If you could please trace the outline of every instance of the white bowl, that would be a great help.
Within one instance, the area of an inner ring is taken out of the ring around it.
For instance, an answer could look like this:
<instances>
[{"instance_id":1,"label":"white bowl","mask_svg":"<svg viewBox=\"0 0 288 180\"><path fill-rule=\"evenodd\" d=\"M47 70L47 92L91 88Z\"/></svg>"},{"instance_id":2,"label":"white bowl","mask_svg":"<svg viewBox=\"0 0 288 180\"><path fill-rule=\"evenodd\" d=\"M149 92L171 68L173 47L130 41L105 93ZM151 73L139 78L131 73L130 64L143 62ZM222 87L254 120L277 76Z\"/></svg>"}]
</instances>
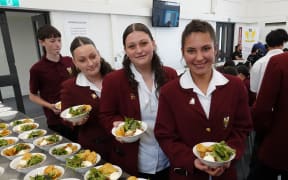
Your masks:
<instances>
[{"instance_id":1,"label":"white bowl","mask_svg":"<svg viewBox=\"0 0 288 180\"><path fill-rule=\"evenodd\" d=\"M21 119L10 122L10 126L15 126L26 123L33 123L34 121L34 119L28 118L25 118Z\"/></svg>"},{"instance_id":2,"label":"white bowl","mask_svg":"<svg viewBox=\"0 0 288 180\"><path fill-rule=\"evenodd\" d=\"M14 129L11 129L15 132L20 134L20 133L31 130L36 129L39 127L39 124L37 123L32 122L34 123L26 123L18 125L12 128ZM26 126L34 126L34 128L33 129L23 130L21 129Z\"/></svg>"},{"instance_id":3,"label":"white bowl","mask_svg":"<svg viewBox=\"0 0 288 180\"><path fill-rule=\"evenodd\" d=\"M42 129L36 129L32 130L23 132L20 134L19 133L19 137L18 135L19 139L23 140L24 142L28 142L32 143L33 141L34 140L45 135L47 132L46 130ZM30 137L30 138L28 137L32 134L30 133L38 133L36 132L41 131L41 135L40 135L36 137Z\"/></svg>"},{"instance_id":4,"label":"white bowl","mask_svg":"<svg viewBox=\"0 0 288 180\"><path fill-rule=\"evenodd\" d=\"M92 167L96 165L96 164L100 162L101 158L101 157L97 152L96 155L96 161L95 163L90 165L91 166L81 167L76 168L74 167L70 167L67 163L67 159L71 159L78 154L79 153L75 154L72 156L66 159L66 167L70 168L74 170L79 173L84 173Z\"/></svg>"},{"instance_id":5,"label":"white bowl","mask_svg":"<svg viewBox=\"0 0 288 180\"><path fill-rule=\"evenodd\" d=\"M0 123L0 130L7 129L9 126L9 124L5 123Z\"/></svg>"},{"instance_id":6,"label":"white bowl","mask_svg":"<svg viewBox=\"0 0 288 180\"><path fill-rule=\"evenodd\" d=\"M210 167L214 167L213 168L222 166L228 163L234 159L236 154L236 153L233 154L229 159L229 160L221 162L217 162L216 160L216 162L205 160L202 158L196 148L197 145L195 145L192 150L193 150L194 155L204 164ZM204 143L200 143L203 144L205 146L210 146L217 143L218 142L202 142Z\"/></svg>"},{"instance_id":7,"label":"white bowl","mask_svg":"<svg viewBox=\"0 0 288 180\"><path fill-rule=\"evenodd\" d=\"M24 154L28 152L31 152L34 148L35 146L33 144L29 143L18 143L13 145L12 145L5 148L1 150L1 155L11 160L15 159L16 157ZM29 149L19 151L19 152L14 155L9 156L9 155L4 154L4 153L6 150L16 146L20 144L24 144L29 146Z\"/></svg>"},{"instance_id":8,"label":"white bowl","mask_svg":"<svg viewBox=\"0 0 288 180\"><path fill-rule=\"evenodd\" d=\"M116 134L116 130L125 124L125 122L121 122L118 126L119 127L114 127L111 132L112 132L112 133L115 137L123 142L128 143L136 142L145 132L147 129L147 124L145 122L141 121L138 121L141 123L141 127L143 131L140 133L136 135L130 136L117 136Z\"/></svg>"},{"instance_id":9,"label":"white bowl","mask_svg":"<svg viewBox=\"0 0 288 180\"><path fill-rule=\"evenodd\" d=\"M6 140L13 140L14 142L10 144L1 146L0 144L0 150L1 150L9 146L16 144L19 140L19 138L15 137L8 137L10 136L1 138L0 137L0 141L4 140L8 141Z\"/></svg>"},{"instance_id":10,"label":"white bowl","mask_svg":"<svg viewBox=\"0 0 288 180\"><path fill-rule=\"evenodd\" d=\"M92 108L90 105L88 105L89 107L87 111L81 114L74 116L72 116L69 112L70 108L68 108L61 112L60 116L65 120L72 122L78 122L82 120L88 116ZM76 109L82 106L85 106L83 105L79 105L71 107L72 108L75 110Z\"/></svg>"},{"instance_id":11,"label":"white bowl","mask_svg":"<svg viewBox=\"0 0 288 180\"><path fill-rule=\"evenodd\" d=\"M122 169L118 166L114 165L112 166L118 170L118 172L116 172L112 173L110 176L106 177L110 179L108 180L116 180L120 178L122 174ZM90 170L94 168L97 169L98 169L104 165L99 165L101 166L97 166L92 168L84 174L84 180L88 180L88 176L90 172Z\"/></svg>"},{"instance_id":12,"label":"white bowl","mask_svg":"<svg viewBox=\"0 0 288 180\"><path fill-rule=\"evenodd\" d=\"M49 149L49 154L59 160L65 162L66 158L67 158L78 152L81 148L81 145L77 143L61 143L63 144L59 144L54 146ZM67 146L67 144L72 144L72 145L77 147L77 149L73 152L71 152L67 154L63 155L59 155L53 154L53 150L56 149Z\"/></svg>"},{"instance_id":13,"label":"white bowl","mask_svg":"<svg viewBox=\"0 0 288 180\"><path fill-rule=\"evenodd\" d=\"M2 129L4 130L0 130L0 137L4 137L9 135L13 132L11 130L7 129Z\"/></svg>"},{"instance_id":14,"label":"white bowl","mask_svg":"<svg viewBox=\"0 0 288 180\"><path fill-rule=\"evenodd\" d=\"M44 167L40 167L35 169L31 171L25 175L24 180L30 180L30 177L35 177L37 175L44 175L44 170L49 166L42 166ZM61 172L61 176L57 177L57 179L59 179L63 176L65 172L64 168L60 166L55 165L53 166Z\"/></svg>"},{"instance_id":15,"label":"white bowl","mask_svg":"<svg viewBox=\"0 0 288 180\"><path fill-rule=\"evenodd\" d=\"M10 111L5 111L0 113L0 119L4 121L9 121L15 118L18 112L19 111L14 111L10 110L12 111L8 110Z\"/></svg>"},{"instance_id":16,"label":"white bowl","mask_svg":"<svg viewBox=\"0 0 288 180\"><path fill-rule=\"evenodd\" d=\"M12 108L11 107L7 107L4 106L0 107L0 112L3 112L12 110Z\"/></svg>"},{"instance_id":17,"label":"white bowl","mask_svg":"<svg viewBox=\"0 0 288 180\"><path fill-rule=\"evenodd\" d=\"M22 164L20 164L23 157L23 155L18 157L11 161L9 165L11 169L13 169L21 173L26 173L30 171L36 167L40 166L46 159L47 157L45 154L41 153L32 153L31 152L32 156L37 155L41 155L43 158L44 159L40 162L32 166L30 166L26 168L24 168L20 166Z\"/></svg>"},{"instance_id":18,"label":"white bowl","mask_svg":"<svg viewBox=\"0 0 288 180\"><path fill-rule=\"evenodd\" d=\"M57 144L62 141L63 137L62 139L62 136L57 134L58 135L54 134L58 137L59 137L59 141L51 143L50 141L50 144L48 140L47 142L47 138L51 137L52 136L54 135L48 135L41 137L38 138L33 141L33 144L39 148L43 150L44 150L48 151L51 147Z\"/></svg>"}]
</instances>

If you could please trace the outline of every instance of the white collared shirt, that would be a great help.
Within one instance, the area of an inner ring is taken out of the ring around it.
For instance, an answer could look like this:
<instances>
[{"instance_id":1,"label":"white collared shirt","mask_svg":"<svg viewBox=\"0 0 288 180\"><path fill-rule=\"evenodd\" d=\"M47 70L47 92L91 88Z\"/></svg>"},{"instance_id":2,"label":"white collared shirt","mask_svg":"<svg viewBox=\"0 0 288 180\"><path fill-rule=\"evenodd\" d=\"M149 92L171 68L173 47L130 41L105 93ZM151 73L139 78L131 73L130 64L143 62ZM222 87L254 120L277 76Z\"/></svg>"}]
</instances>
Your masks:
<instances>
[{"instance_id":1,"label":"white collared shirt","mask_svg":"<svg viewBox=\"0 0 288 180\"><path fill-rule=\"evenodd\" d=\"M193 90L197 95L200 102L205 113L207 118L209 119L210 108L211 102L211 97L213 92L216 88L216 86L219 86L227 84L229 80L220 73L213 68L212 71L212 77L209 83L206 95L202 92L194 82L192 78L191 74L189 70L185 71L183 75L180 78L180 86L184 89L193 89Z\"/></svg>"},{"instance_id":2,"label":"white collared shirt","mask_svg":"<svg viewBox=\"0 0 288 180\"><path fill-rule=\"evenodd\" d=\"M101 94L101 90L94 84L89 81L83 73L79 73L76 78L76 85L84 87L88 87L87 86L96 93L99 98Z\"/></svg>"},{"instance_id":3,"label":"white collared shirt","mask_svg":"<svg viewBox=\"0 0 288 180\"><path fill-rule=\"evenodd\" d=\"M256 61L252 67L250 73L250 90L253 92L258 93L260 89L266 68L268 64L271 57L284 52L283 51L282 49L274 49L269 51L268 51L266 55Z\"/></svg>"},{"instance_id":4,"label":"white collared shirt","mask_svg":"<svg viewBox=\"0 0 288 180\"><path fill-rule=\"evenodd\" d=\"M168 159L160 147L154 135L154 129L156 118L158 107L158 99L156 95L156 88L154 83L154 79L155 75L153 73L153 86L151 92L148 88L141 74L138 72L133 64L130 65L131 70L135 77L135 79L138 83L138 91L140 107L141 115L141 120L146 123L148 126L147 130L141 138L139 143L138 162L138 171L142 173L155 174L155 173L164 169L169 166L169 161Z\"/></svg>"}]
</instances>

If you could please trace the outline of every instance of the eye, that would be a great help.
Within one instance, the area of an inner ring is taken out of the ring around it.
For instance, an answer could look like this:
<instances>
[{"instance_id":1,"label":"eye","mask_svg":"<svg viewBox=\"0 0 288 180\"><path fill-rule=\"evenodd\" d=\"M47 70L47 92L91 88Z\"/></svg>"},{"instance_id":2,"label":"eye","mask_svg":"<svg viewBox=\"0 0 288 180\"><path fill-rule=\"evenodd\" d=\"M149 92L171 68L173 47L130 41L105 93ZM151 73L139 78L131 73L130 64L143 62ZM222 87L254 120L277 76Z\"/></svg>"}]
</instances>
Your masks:
<instances>
[{"instance_id":1,"label":"eye","mask_svg":"<svg viewBox=\"0 0 288 180\"><path fill-rule=\"evenodd\" d=\"M196 49L191 48L187 48L186 51L187 53L192 54L196 52Z\"/></svg>"},{"instance_id":2,"label":"eye","mask_svg":"<svg viewBox=\"0 0 288 180\"><path fill-rule=\"evenodd\" d=\"M144 42L140 42L140 46L142 46L142 47L147 45L149 43L146 41L142 41Z\"/></svg>"},{"instance_id":3,"label":"eye","mask_svg":"<svg viewBox=\"0 0 288 180\"><path fill-rule=\"evenodd\" d=\"M204 48L203 46L203 51L207 52L207 51L211 50L212 47L210 46L205 46Z\"/></svg>"},{"instance_id":4,"label":"eye","mask_svg":"<svg viewBox=\"0 0 288 180\"><path fill-rule=\"evenodd\" d=\"M133 44L129 45L126 47L129 49L133 49L137 46Z\"/></svg>"}]
</instances>

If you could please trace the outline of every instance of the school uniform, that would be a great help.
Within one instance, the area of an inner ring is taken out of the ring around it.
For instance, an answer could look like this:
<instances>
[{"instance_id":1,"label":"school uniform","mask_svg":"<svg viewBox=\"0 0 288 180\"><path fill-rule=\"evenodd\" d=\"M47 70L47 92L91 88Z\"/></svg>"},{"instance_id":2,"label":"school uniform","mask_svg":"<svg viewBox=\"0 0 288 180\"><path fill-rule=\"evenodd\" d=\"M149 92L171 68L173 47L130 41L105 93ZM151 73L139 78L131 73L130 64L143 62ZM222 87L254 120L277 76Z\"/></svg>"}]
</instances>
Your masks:
<instances>
[{"instance_id":1,"label":"school uniform","mask_svg":"<svg viewBox=\"0 0 288 180\"><path fill-rule=\"evenodd\" d=\"M286 139L286 134L288 125L287 116L288 118L288 113L287 109L288 105L288 98L287 94L288 86L288 65L287 61L288 57L288 53L281 53L283 54L276 55L271 58L267 66L263 79L259 93L257 97L255 105L253 109L253 119L256 133L260 135L262 138L257 154L258 159L261 165L266 167L264 173L262 168L259 169L261 174L274 176L276 180L279 173L287 177L284 178L282 175L282 179L287 179L288 177L288 157L286 156L287 152L288 142ZM272 177L269 179L273 179Z\"/></svg>"},{"instance_id":2,"label":"school uniform","mask_svg":"<svg viewBox=\"0 0 288 180\"><path fill-rule=\"evenodd\" d=\"M93 150L100 154L104 160L109 161L109 153L111 149L111 144L112 136L109 132L108 134L99 123L99 106L100 96L101 90L97 88L94 84L90 83L81 72L77 77L78 78L73 78L66 81L62 85L61 93L62 111L73 106L78 105L87 104L92 106L92 109L89 114L89 117L86 123L80 126L73 127L75 135L76 133L78 137L78 141L83 148Z\"/></svg>"},{"instance_id":3,"label":"school uniform","mask_svg":"<svg viewBox=\"0 0 288 180\"><path fill-rule=\"evenodd\" d=\"M60 95L61 83L66 80L72 76L72 69L73 65L72 58L67 56L60 56L60 60L58 62L54 62L47 59L46 56L43 56L40 61L39 61L32 66L30 70L30 79L29 83L30 87L30 92L33 94L39 94L40 97L46 101L53 104L60 101ZM49 128L58 130L58 132L63 134L64 129L62 129L62 124L59 114L56 114L51 110L45 107L43 107L44 112L47 119L47 124Z\"/></svg>"},{"instance_id":4,"label":"school uniform","mask_svg":"<svg viewBox=\"0 0 288 180\"><path fill-rule=\"evenodd\" d=\"M189 71L187 71L179 78L168 83L161 89L159 101L158 113L155 128L155 135L161 147L168 157L171 165L170 179L185 180L208 180L210 176L206 173L201 171L194 167L194 161L196 157L192 152L192 148L197 144L203 142L219 142L223 140L230 146L236 150L236 160L240 159L245 149L245 141L248 134L252 127L252 122L248 104L247 90L239 78L229 75L224 75L213 69L213 75L208 87L206 95L202 93L193 81ZM236 170L232 161L231 167L224 172L220 177L213 177L213 180L219 179L224 180L236 180Z\"/></svg>"},{"instance_id":5,"label":"school uniform","mask_svg":"<svg viewBox=\"0 0 288 180\"><path fill-rule=\"evenodd\" d=\"M154 110L150 113L155 113L154 119L146 111L144 116L141 111L144 102L140 102L141 96L145 94L137 90L133 90L130 85L124 70L123 69L115 71L105 76L103 82L101 95L100 116L101 122L109 133L113 127L113 121L123 121L125 117L133 118L142 121L146 121L149 117L149 123L155 122L156 113L154 111L156 105L156 112L158 106L158 99L153 96L156 94L150 93L146 104ZM146 160L146 165L143 161L144 154L143 153L143 147L145 150L146 143L151 145L148 147L157 148L153 152L157 152L162 155L158 157L160 160L155 160L163 165L163 168L169 166L169 163L160 149L153 132L154 124L150 126L148 123L148 128L151 128L139 141L132 143L121 143L113 139L113 149L111 155L111 161L122 168L125 171L132 175L137 176L139 172L144 173L142 170L147 170L150 175L153 170L156 174L161 169L149 160ZM165 66L164 69L167 79L172 79L177 77L176 71ZM152 141L156 144L152 145L145 141ZM137 76L134 72L135 79L139 79L139 73ZM143 82L136 81L139 82L138 87L143 85ZM151 163L151 169L149 169L149 163ZM132 72L136 70L132 68ZM140 89L145 90L141 86ZM152 149L147 151L152 152ZM154 158L152 161L155 162Z\"/></svg>"}]
</instances>

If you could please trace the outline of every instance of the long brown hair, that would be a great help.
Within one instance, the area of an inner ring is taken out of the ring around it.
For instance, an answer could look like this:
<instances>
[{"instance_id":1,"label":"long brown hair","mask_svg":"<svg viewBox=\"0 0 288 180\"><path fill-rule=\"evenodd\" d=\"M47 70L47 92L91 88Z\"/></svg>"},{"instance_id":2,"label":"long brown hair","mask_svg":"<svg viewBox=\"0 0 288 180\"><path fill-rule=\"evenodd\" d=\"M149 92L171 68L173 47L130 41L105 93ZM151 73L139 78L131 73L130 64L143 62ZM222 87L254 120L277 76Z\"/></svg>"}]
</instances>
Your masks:
<instances>
[{"instance_id":1,"label":"long brown hair","mask_svg":"<svg viewBox=\"0 0 288 180\"><path fill-rule=\"evenodd\" d=\"M154 49L152 60L152 65L151 63L152 69L155 73L155 80L156 88L156 92L158 92L160 88L167 80L163 67L162 63L159 56L158 55ZM152 35L148 27L141 23L136 23L129 25L125 30L122 37L122 39L124 48L126 44L125 44L127 36L131 33L135 31L140 31L145 33L149 36L151 40L154 40ZM123 61L123 67L127 76L128 76L130 86L131 86L133 90L137 91L138 86L138 82L135 79L134 75L131 70L130 67L131 59L130 61L129 57L125 54Z\"/></svg>"}]
</instances>

